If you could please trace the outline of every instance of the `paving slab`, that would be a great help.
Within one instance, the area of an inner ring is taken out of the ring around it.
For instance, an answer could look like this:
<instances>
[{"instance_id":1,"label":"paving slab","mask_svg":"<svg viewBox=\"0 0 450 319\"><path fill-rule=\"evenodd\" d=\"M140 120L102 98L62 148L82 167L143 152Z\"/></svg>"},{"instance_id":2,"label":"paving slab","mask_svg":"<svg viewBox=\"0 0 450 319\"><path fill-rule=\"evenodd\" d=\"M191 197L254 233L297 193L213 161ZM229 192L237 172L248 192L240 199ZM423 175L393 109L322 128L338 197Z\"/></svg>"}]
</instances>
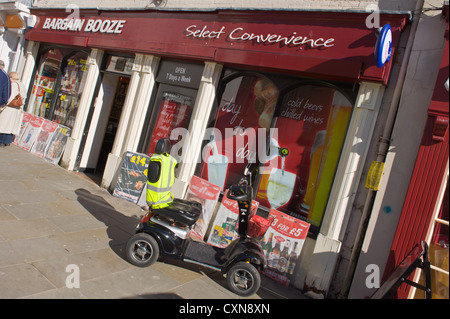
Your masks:
<instances>
[{"instance_id":1,"label":"paving slab","mask_svg":"<svg viewBox=\"0 0 450 319\"><path fill-rule=\"evenodd\" d=\"M102 228L96 229L92 229L70 233L64 233L52 236L51 235L52 240L58 243L72 254L76 254L89 251L107 248L113 246L124 245L129 239L130 235L119 228L115 227L109 227L108 229Z\"/></svg>"},{"instance_id":2,"label":"paving slab","mask_svg":"<svg viewBox=\"0 0 450 319\"><path fill-rule=\"evenodd\" d=\"M100 221L94 217L89 215L67 215L65 216L50 217L46 219L54 224L64 232L68 233L73 232L82 231L90 229L106 228L105 224Z\"/></svg>"},{"instance_id":3,"label":"paving slab","mask_svg":"<svg viewBox=\"0 0 450 319\"><path fill-rule=\"evenodd\" d=\"M66 286L66 279L71 274L67 270L69 265L74 265L79 266L80 282L89 280L131 268L132 266L120 257L109 248L105 248L76 254L72 254L62 257L50 259L43 261L33 262L32 265L37 269L56 287L60 288Z\"/></svg>"},{"instance_id":4,"label":"paving slab","mask_svg":"<svg viewBox=\"0 0 450 319\"><path fill-rule=\"evenodd\" d=\"M113 299L128 298L145 298L149 294L161 294L166 293L179 286L178 283L164 273L157 270L152 267L146 268L135 268L115 273L110 274L87 281L82 283L80 290L82 294L89 298Z\"/></svg>"},{"instance_id":5,"label":"paving slab","mask_svg":"<svg viewBox=\"0 0 450 319\"><path fill-rule=\"evenodd\" d=\"M17 218L6 208L2 206L0 206L0 221L15 220L17 220ZM1 203L1 198L0 201ZM0 235L1 237L1 233Z\"/></svg>"},{"instance_id":6,"label":"paving slab","mask_svg":"<svg viewBox=\"0 0 450 319\"><path fill-rule=\"evenodd\" d=\"M3 239L10 240L22 239L31 238L36 238L45 236L58 234L62 232L62 230L52 223L45 219L42 218L38 219L16 220L8 220L0 222L0 233Z\"/></svg>"},{"instance_id":7,"label":"paving slab","mask_svg":"<svg viewBox=\"0 0 450 319\"><path fill-rule=\"evenodd\" d=\"M18 298L41 292L50 290L55 288L47 278L38 270L30 264L20 264L12 266L0 268L0 288L0 298L4 299L11 298Z\"/></svg>"},{"instance_id":8,"label":"paving slab","mask_svg":"<svg viewBox=\"0 0 450 319\"><path fill-rule=\"evenodd\" d=\"M19 298L20 299L75 299L89 299L81 293L80 289L75 288L71 288L63 287L61 288L52 289L24 296Z\"/></svg>"},{"instance_id":9,"label":"paving slab","mask_svg":"<svg viewBox=\"0 0 450 319\"><path fill-rule=\"evenodd\" d=\"M10 245L12 249L16 252L19 260L23 263L28 263L55 258L60 258L69 254L68 250L58 243L48 237L43 237L39 238L25 239L10 241Z\"/></svg>"}]
</instances>

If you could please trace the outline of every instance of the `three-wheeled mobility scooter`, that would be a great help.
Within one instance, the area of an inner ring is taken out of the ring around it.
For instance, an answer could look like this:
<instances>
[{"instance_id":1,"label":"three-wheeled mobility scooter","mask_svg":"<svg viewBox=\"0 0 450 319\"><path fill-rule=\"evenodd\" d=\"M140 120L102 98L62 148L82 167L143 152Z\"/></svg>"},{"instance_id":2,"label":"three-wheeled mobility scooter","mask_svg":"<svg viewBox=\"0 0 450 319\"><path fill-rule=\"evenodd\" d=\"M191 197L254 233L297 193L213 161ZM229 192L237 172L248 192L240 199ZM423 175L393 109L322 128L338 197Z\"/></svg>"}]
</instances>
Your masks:
<instances>
[{"instance_id":1,"label":"three-wheeled mobility scooter","mask_svg":"<svg viewBox=\"0 0 450 319\"><path fill-rule=\"evenodd\" d=\"M151 266L160 256L166 258L173 258L197 264L220 271L226 275L229 289L234 293L241 296L250 296L257 292L261 283L261 278L258 270L263 270L266 264L265 256L258 239L264 235L271 223L270 220L255 214L251 214L252 187L244 177L238 185L230 186L227 197L238 202L239 213L237 230L239 236L225 248L218 248L197 240L192 239L189 235L191 228L199 218L202 210L201 204L186 200L176 199L168 206L161 209L152 209L142 219L137 227L136 234L128 241L126 251L128 260L134 265L141 267Z\"/></svg>"}]
</instances>

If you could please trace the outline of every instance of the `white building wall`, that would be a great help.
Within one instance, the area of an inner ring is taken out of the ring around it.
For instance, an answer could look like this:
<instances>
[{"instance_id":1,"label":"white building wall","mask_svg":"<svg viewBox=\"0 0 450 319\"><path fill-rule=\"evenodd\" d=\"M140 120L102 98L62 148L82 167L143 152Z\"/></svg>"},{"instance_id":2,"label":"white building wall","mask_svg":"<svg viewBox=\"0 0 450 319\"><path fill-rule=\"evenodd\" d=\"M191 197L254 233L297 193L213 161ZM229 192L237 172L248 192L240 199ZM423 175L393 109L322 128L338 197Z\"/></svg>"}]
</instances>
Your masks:
<instances>
[{"instance_id":1,"label":"white building wall","mask_svg":"<svg viewBox=\"0 0 450 319\"><path fill-rule=\"evenodd\" d=\"M26 47L26 42L24 36L27 25L27 19L29 15L29 11L27 5L29 1L24 0L18 1L10 1L0 0L0 60L5 61L5 71L8 73L14 71L21 74L24 66L24 50ZM14 28L9 28L5 26L5 22L8 15L17 15L23 21L23 28L18 29Z\"/></svg>"},{"instance_id":2,"label":"white building wall","mask_svg":"<svg viewBox=\"0 0 450 319\"><path fill-rule=\"evenodd\" d=\"M259 9L315 9L338 10L364 10L369 6L377 5L382 10L412 10L415 6L416 0L380 0L376 1L370 0L362 0L358 1L354 0L341 1L333 0L276 0L194 0L190 1L178 0L128 0L128 1L114 0L34 0L34 6L39 7L52 7L63 8L69 5L75 4L82 8L144 8L147 6L150 8L156 8L155 3L162 3L157 7L167 9L179 9L183 8L196 9L208 9L227 8L240 9L244 8Z\"/></svg>"}]
</instances>

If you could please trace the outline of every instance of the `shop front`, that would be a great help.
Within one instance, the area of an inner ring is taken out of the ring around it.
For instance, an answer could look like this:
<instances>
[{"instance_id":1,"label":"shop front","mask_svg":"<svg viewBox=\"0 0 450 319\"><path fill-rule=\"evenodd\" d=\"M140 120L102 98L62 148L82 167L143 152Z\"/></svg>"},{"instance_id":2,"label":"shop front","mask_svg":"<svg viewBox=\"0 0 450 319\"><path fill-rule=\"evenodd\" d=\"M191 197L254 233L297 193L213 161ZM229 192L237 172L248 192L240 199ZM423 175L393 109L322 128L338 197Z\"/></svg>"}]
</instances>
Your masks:
<instances>
[{"instance_id":1,"label":"shop front","mask_svg":"<svg viewBox=\"0 0 450 319\"><path fill-rule=\"evenodd\" d=\"M224 191L243 176L244 168L250 163L254 165L255 198L261 211L268 212L272 209L311 225L295 271L291 272L290 281L301 289L328 290L353 200L393 63L392 59L383 66L377 68L374 53L377 30L366 27L366 14L345 12L257 11L231 10L207 12L81 10L78 19L66 19L64 10L41 9L32 11L39 18L35 28L27 34L27 39L40 46L31 98L26 111L63 124L73 129L60 165L72 170L92 170L101 174L103 187L113 187L124 152L134 152L151 155L157 140L164 137L170 138L180 160L174 194L183 198L191 178L195 175L218 186ZM395 56L400 35L409 18L408 14L381 14L381 25L389 24L392 31L392 56Z\"/></svg>"}]
</instances>

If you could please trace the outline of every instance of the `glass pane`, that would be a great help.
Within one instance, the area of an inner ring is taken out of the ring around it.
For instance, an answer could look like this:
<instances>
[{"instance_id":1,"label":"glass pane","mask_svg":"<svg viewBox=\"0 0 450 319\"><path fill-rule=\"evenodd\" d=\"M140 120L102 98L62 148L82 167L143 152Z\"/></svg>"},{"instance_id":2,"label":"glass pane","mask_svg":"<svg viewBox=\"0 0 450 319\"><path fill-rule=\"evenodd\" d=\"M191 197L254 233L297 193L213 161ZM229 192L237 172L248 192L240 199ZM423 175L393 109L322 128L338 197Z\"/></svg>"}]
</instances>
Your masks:
<instances>
[{"instance_id":1,"label":"glass pane","mask_svg":"<svg viewBox=\"0 0 450 319\"><path fill-rule=\"evenodd\" d=\"M64 69L54 113L51 121L62 124L71 128L73 128L79 104L84 87L87 74L88 66L86 62L88 57L87 53L78 53L69 58L67 62L67 66Z\"/></svg>"},{"instance_id":2,"label":"glass pane","mask_svg":"<svg viewBox=\"0 0 450 319\"><path fill-rule=\"evenodd\" d=\"M449 245L449 227L440 223L436 223L432 238L431 243L444 247L448 249ZM442 202L442 206L438 218L442 220L449 221L449 202L448 185L448 181Z\"/></svg>"},{"instance_id":3,"label":"glass pane","mask_svg":"<svg viewBox=\"0 0 450 319\"><path fill-rule=\"evenodd\" d=\"M431 269L431 281L432 299L449 299L449 276L443 273L433 269ZM414 299L425 299L425 295L424 291L420 289L416 289L414 295ZM425 285L423 271L421 271L421 275L418 282L421 285ZM430 245L430 253L433 248L431 247L434 245ZM447 251L447 261L448 259L448 249ZM448 272L448 266L447 269Z\"/></svg>"},{"instance_id":4,"label":"glass pane","mask_svg":"<svg viewBox=\"0 0 450 319\"><path fill-rule=\"evenodd\" d=\"M49 115L51 102L54 94L55 84L58 74L63 56L59 50L55 49L51 49L43 54L36 74L30 98L28 105L27 112L43 117L48 118Z\"/></svg>"},{"instance_id":5,"label":"glass pane","mask_svg":"<svg viewBox=\"0 0 450 319\"><path fill-rule=\"evenodd\" d=\"M223 190L236 183L243 177L243 173L247 163L255 163L258 157L257 138L258 129L263 128L268 130L271 124L279 92L275 85L269 80L255 76L240 76L228 82L222 95L216 115L214 128L209 131L209 142L203 155L203 163L201 173L201 177L221 187ZM267 148L262 147L264 154Z\"/></svg>"},{"instance_id":6,"label":"glass pane","mask_svg":"<svg viewBox=\"0 0 450 319\"><path fill-rule=\"evenodd\" d=\"M153 154L158 140L162 138L169 138L172 131L177 128L186 128L189 111L192 105L192 98L177 93L169 92L164 92L159 111L150 143L147 154ZM179 141L174 140L170 140L172 145L173 145Z\"/></svg>"},{"instance_id":7,"label":"glass pane","mask_svg":"<svg viewBox=\"0 0 450 319\"><path fill-rule=\"evenodd\" d=\"M430 245L429 255L431 264L439 268L448 272L449 270L449 226L439 223L435 223L435 227ZM449 276L441 272L433 271L432 274L432 284L433 298L440 299L449 299ZM438 218L447 221L449 220L449 214L448 210L449 204L448 181L442 202L442 206Z\"/></svg>"},{"instance_id":8,"label":"glass pane","mask_svg":"<svg viewBox=\"0 0 450 319\"><path fill-rule=\"evenodd\" d=\"M449 276L446 274L436 270L431 270L432 299L449 299ZM448 272L449 270L449 251L448 246L445 248L432 244L430 247L430 260L431 264L444 270Z\"/></svg>"},{"instance_id":9,"label":"glass pane","mask_svg":"<svg viewBox=\"0 0 450 319\"><path fill-rule=\"evenodd\" d=\"M431 265L439 268L445 271L449 272L449 245L448 236L449 226L434 221L434 228L433 235L429 247L429 257ZM432 297L434 299L449 299L449 276L443 272L431 269L431 275ZM448 183L448 179L442 203L438 218L445 221L449 221L449 215L448 210L449 204ZM423 291L417 289L414 296L415 299L421 299L425 298ZM423 274L420 279L419 283L423 285Z\"/></svg>"},{"instance_id":10,"label":"glass pane","mask_svg":"<svg viewBox=\"0 0 450 319\"><path fill-rule=\"evenodd\" d=\"M265 165L263 173L257 194L257 200L265 207L274 208L305 220L316 226L320 225L331 187L347 129L352 109L351 103L339 92L332 88L324 86L306 85L297 88L289 92L284 96L274 125L276 136L271 136L270 147L279 150L272 153Z\"/></svg>"}]
</instances>

